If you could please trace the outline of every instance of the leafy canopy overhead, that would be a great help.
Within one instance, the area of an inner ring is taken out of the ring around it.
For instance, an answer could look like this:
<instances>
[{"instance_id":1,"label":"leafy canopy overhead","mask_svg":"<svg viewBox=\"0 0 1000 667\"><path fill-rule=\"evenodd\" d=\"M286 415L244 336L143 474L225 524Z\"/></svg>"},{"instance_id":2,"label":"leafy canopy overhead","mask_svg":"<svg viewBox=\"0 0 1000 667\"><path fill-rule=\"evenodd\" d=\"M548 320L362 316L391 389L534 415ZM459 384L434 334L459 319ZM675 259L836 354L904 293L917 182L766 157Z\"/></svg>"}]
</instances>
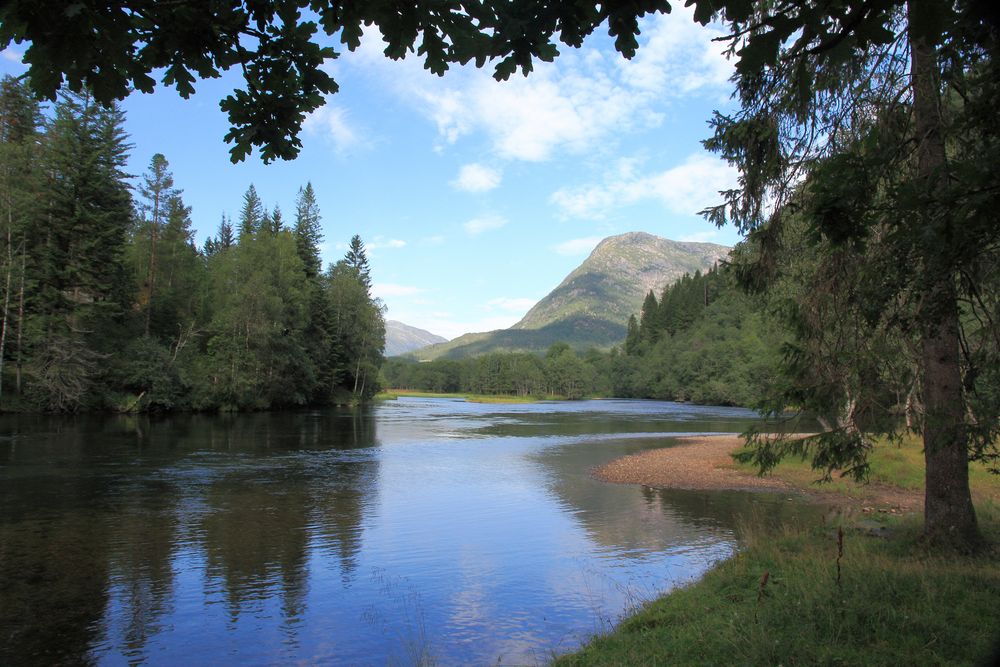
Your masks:
<instances>
[{"instance_id":1,"label":"leafy canopy overhead","mask_svg":"<svg viewBox=\"0 0 1000 667\"><path fill-rule=\"evenodd\" d=\"M159 81L187 98L194 93L197 79L216 78L233 67L242 70L244 85L219 102L232 124L226 138L234 162L242 161L257 146L264 161L295 158L302 145L298 137L305 115L320 107L339 87L322 65L338 56L335 45L357 50L366 27L377 26L386 56L397 60L415 52L429 70L441 76L453 63L494 64L494 77L504 81L519 69L528 75L534 60L551 61L559 54L557 43L577 47L602 24L623 56L631 59L638 47L639 19L647 14L672 12L669 0L611 0L603 2L555 0L426 0L411 3L388 0L237 0L123 0L114 4L97 0L9 0L0 5L0 49L15 43L30 43L23 60L29 67L26 75L36 95L53 100L63 85L76 92L88 87L97 100L105 104L122 99L134 90L151 93ZM732 44L741 73L775 65L782 45L792 41L796 50L847 56L859 49L893 41L892 16L903 0L779 0L761 17L753 0L685 0L684 6L694 6L694 18L703 25L718 17L737 28ZM934 2L922 21L932 42L955 11L948 3ZM982 8L988 0L961 3Z\"/></svg>"},{"instance_id":2,"label":"leafy canopy overhead","mask_svg":"<svg viewBox=\"0 0 1000 667\"><path fill-rule=\"evenodd\" d=\"M257 146L264 161L294 158L302 147L298 135L306 114L324 105L324 97L338 91L336 81L323 69L324 61L337 58L336 42L352 51L359 47L365 26L376 26L384 42L386 56L397 60L414 51L432 73L443 74L450 64L495 61L495 78L506 79L519 68L527 75L535 58L550 62L558 53L555 40L576 47L604 21L620 53L630 58L637 48L638 18L650 12L670 12L671 4L665 0L620 0L599 4L545 0L502 2L451 0L428 0L413 3L378 0L331 2L320 0L172 0L168 2L133 0L111 3L96 0L11 0L0 5L0 49L21 41L31 43L24 56L31 87L37 95L52 100L63 85L77 92L87 86L103 104L122 99L132 91L153 92L159 80L186 98L195 92L196 79L216 78L233 67L242 69L245 87L235 90L219 103L233 125L227 136L233 161L241 161ZM698 17L708 21L714 2L701 0Z\"/></svg>"}]
</instances>

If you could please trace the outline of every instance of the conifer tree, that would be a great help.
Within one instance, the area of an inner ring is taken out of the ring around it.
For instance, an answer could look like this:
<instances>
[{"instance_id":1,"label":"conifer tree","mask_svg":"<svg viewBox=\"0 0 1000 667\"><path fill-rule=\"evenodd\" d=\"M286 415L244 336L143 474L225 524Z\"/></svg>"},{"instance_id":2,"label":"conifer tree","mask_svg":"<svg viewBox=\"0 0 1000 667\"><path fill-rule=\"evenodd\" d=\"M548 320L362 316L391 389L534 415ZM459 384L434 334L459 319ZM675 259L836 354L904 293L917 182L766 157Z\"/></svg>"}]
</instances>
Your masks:
<instances>
[{"instance_id":1,"label":"conifer tree","mask_svg":"<svg viewBox=\"0 0 1000 667\"><path fill-rule=\"evenodd\" d=\"M256 232L260 229L266 216L266 212L262 203L253 184L251 184L244 195L243 204L239 217L239 224L238 239L241 244L247 239L252 238Z\"/></svg>"},{"instance_id":2,"label":"conifer tree","mask_svg":"<svg viewBox=\"0 0 1000 667\"><path fill-rule=\"evenodd\" d=\"M351 240L348 251L345 256L344 261L347 267L353 270L366 290L370 292L371 285L370 268L366 255L365 247L359 235L354 235Z\"/></svg>"},{"instance_id":3,"label":"conifer tree","mask_svg":"<svg viewBox=\"0 0 1000 667\"><path fill-rule=\"evenodd\" d=\"M650 290L644 300L642 307L639 328L640 334L643 340L654 341L659 338L659 332L656 325L658 309L658 304L655 296L652 290Z\"/></svg>"},{"instance_id":4,"label":"conifer tree","mask_svg":"<svg viewBox=\"0 0 1000 667\"><path fill-rule=\"evenodd\" d=\"M218 252L232 247L236 242L231 220L227 215L223 214L216 236L216 251Z\"/></svg>"},{"instance_id":5,"label":"conifer tree","mask_svg":"<svg viewBox=\"0 0 1000 667\"><path fill-rule=\"evenodd\" d=\"M114 336L105 335L131 298L131 286L123 261L123 249L132 218L132 204L124 170L128 148L121 111L115 107L103 108L85 93L65 95L55 109L54 118L48 123L43 150L45 170L54 177L47 183L45 213L48 225L34 232L32 271L40 286L31 303L32 316L36 319L30 372L38 400L54 410L75 410L88 398L102 349L113 349Z\"/></svg>"},{"instance_id":6,"label":"conifer tree","mask_svg":"<svg viewBox=\"0 0 1000 667\"><path fill-rule=\"evenodd\" d=\"M146 269L141 302L144 306L145 314L144 333L148 336L150 332L150 326L155 300L158 258L157 244L165 225L168 202L179 195L180 191L173 187L174 181L168 162L163 154L157 153L151 159L148 171L139 188L139 194L143 199L138 206L142 214L141 225L147 241L147 251L144 258Z\"/></svg>"},{"instance_id":7,"label":"conifer tree","mask_svg":"<svg viewBox=\"0 0 1000 667\"><path fill-rule=\"evenodd\" d=\"M267 217L265 222L268 232L272 235L276 235L285 230L283 218L279 206L276 204L271 214Z\"/></svg>"},{"instance_id":8,"label":"conifer tree","mask_svg":"<svg viewBox=\"0 0 1000 667\"><path fill-rule=\"evenodd\" d=\"M299 255L303 262L308 277L315 278L321 273L322 267L319 246L323 238L320 223L321 217L312 184L308 182L304 188L300 188L296 200L296 216L294 231Z\"/></svg>"}]
</instances>

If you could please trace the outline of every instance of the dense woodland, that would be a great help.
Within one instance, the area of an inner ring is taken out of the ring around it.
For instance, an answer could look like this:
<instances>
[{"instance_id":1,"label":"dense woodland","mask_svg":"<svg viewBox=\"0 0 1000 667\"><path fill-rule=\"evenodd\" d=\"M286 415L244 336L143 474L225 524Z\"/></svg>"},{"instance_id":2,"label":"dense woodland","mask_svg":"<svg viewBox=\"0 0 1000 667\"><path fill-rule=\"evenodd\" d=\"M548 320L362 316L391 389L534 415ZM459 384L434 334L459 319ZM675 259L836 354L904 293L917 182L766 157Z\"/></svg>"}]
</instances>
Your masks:
<instances>
[{"instance_id":1,"label":"dense woodland","mask_svg":"<svg viewBox=\"0 0 1000 667\"><path fill-rule=\"evenodd\" d=\"M646 296L640 316L630 318L627 341L609 351L589 350L578 354L565 343L553 345L544 356L514 352L498 352L465 359L443 359L419 363L404 359L389 359L384 368L384 383L390 387L438 392L463 392L488 395L584 397L608 396L686 401L705 404L755 406L763 404L779 372L782 344L789 334L778 318L768 311L768 300L746 294L737 284L733 271L716 268L704 274L697 272L665 287L658 298L652 291Z\"/></svg>"},{"instance_id":2,"label":"dense woodland","mask_svg":"<svg viewBox=\"0 0 1000 667\"><path fill-rule=\"evenodd\" d=\"M145 174L133 179L124 171L129 147L122 112L96 104L88 94L67 93L44 114L22 83L7 77L0 87L0 395L4 408L58 411L110 410L250 409L363 400L374 394L384 341L383 307L371 296L370 270L362 241L355 235L344 259L322 270L320 212L310 183L298 190L295 211L287 219L277 206L267 209L251 184L234 220L224 214L217 233L199 248L193 242L190 212L162 154L153 155Z\"/></svg>"}]
</instances>

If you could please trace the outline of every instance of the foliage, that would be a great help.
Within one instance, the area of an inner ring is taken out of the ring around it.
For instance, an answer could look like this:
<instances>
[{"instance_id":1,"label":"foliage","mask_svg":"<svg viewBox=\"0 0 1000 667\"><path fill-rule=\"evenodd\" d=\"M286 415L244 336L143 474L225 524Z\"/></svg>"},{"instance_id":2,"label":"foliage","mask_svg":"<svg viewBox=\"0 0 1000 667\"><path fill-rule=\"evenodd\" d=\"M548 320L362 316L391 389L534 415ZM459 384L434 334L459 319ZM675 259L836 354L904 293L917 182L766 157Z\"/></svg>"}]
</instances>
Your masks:
<instances>
[{"instance_id":1,"label":"foliage","mask_svg":"<svg viewBox=\"0 0 1000 667\"><path fill-rule=\"evenodd\" d=\"M907 427L922 431L926 458L926 528L929 538L975 547L979 537L968 485L968 458L996 457L995 443L1000 427L992 389L981 381L981 369L1000 364L1000 352L988 303L975 298L990 287L990 272L979 268L996 263L1000 232L994 217L1000 192L995 170L982 167L997 156L998 134L989 105L997 103L995 59L1000 33L975 3L938 2L829 3L831 12L816 12L810 3L751 3L744 17L730 17L730 51L738 56L736 83L741 109L732 116L716 115L714 137L705 143L740 169L742 183L707 213L717 223L731 222L752 235L753 255L742 271L750 286L782 289L795 339L788 350L784 387L773 394L772 410L792 405L819 410L832 427L812 441L813 463L822 470L847 469L863 477L872 434L899 435L903 421L891 417L902 396L909 396ZM799 446L757 436L756 462L765 470ZM796 245L807 247L814 263L793 252Z\"/></svg>"},{"instance_id":2,"label":"foliage","mask_svg":"<svg viewBox=\"0 0 1000 667\"><path fill-rule=\"evenodd\" d=\"M51 120L41 127L38 112L26 89L7 78L0 93L0 205L5 207L0 238L0 301L3 305L0 329L0 398L10 405L55 411L116 410L247 409L365 400L376 392L384 335L381 305L369 295L370 270L362 246L349 257L364 268L319 273L320 215L311 186L301 190L295 230L287 229L276 206L269 215L251 185L243 202L238 239L225 215L218 233L200 252L194 245L190 215L163 154L154 155L133 199L123 166L128 148L119 111L96 106L88 95L68 96L56 105Z\"/></svg>"},{"instance_id":3,"label":"foliage","mask_svg":"<svg viewBox=\"0 0 1000 667\"><path fill-rule=\"evenodd\" d=\"M658 302L653 294L647 296L641 320L631 338L626 340L624 354L612 356L611 376L615 395L711 404L753 406L763 399L765 390L774 380L783 333L766 314L762 300L747 296L739 290L729 272L722 269L713 269L704 274L687 275L665 288Z\"/></svg>"},{"instance_id":4,"label":"foliage","mask_svg":"<svg viewBox=\"0 0 1000 667\"><path fill-rule=\"evenodd\" d=\"M609 384L606 379L608 354L593 350L581 356L564 343L555 343L544 356L525 353L494 352L460 360L442 359L420 363L403 358L390 358L382 369L385 383L394 389L417 390L441 393L460 393L493 396L559 396L569 399L608 395Z\"/></svg>"}]
</instances>

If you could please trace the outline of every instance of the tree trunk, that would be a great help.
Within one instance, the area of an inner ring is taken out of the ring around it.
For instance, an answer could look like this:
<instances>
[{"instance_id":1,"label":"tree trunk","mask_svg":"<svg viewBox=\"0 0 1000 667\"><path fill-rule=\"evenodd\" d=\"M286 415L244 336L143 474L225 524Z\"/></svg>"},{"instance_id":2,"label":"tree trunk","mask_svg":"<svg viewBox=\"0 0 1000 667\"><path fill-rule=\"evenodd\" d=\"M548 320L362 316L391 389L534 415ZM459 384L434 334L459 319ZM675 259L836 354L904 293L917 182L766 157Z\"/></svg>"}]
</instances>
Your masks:
<instances>
[{"instance_id":1,"label":"tree trunk","mask_svg":"<svg viewBox=\"0 0 1000 667\"><path fill-rule=\"evenodd\" d=\"M975 547L980 538L969 486L967 436L964 420L965 414L959 357L958 316L953 289L942 288L938 295L941 310L949 309L950 313L941 315L937 320L925 322L922 334L923 378L925 411L923 437L926 467L925 478L925 535L933 541L952 545L965 550Z\"/></svg>"},{"instance_id":2,"label":"tree trunk","mask_svg":"<svg viewBox=\"0 0 1000 667\"><path fill-rule=\"evenodd\" d=\"M4 291L4 301L2 315L3 320L0 332L0 398L2 398L2 389L4 358L8 326L11 278L14 260L13 251L11 246L12 242L12 237L10 227L8 225L7 240L7 266Z\"/></svg>"},{"instance_id":3,"label":"tree trunk","mask_svg":"<svg viewBox=\"0 0 1000 667\"><path fill-rule=\"evenodd\" d=\"M22 342L23 332L24 310L25 277L26 267L26 254L25 239L21 240L21 268L17 325L16 346L17 347L15 372L16 376L16 391L20 396L22 389Z\"/></svg>"},{"instance_id":4,"label":"tree trunk","mask_svg":"<svg viewBox=\"0 0 1000 667\"><path fill-rule=\"evenodd\" d=\"M924 283L920 310L923 371L922 384L925 413L923 436L925 459L925 536L932 541L966 550L972 549L981 541L971 497L968 475L968 437L965 425L965 405L960 368L958 306L952 266L942 256L939 239L947 238L948 212L932 206L914 224L925 226L924 236L930 239L922 244ZM913 29L915 12L926 10L922 3L912 0L908 3L914 124L917 138L918 177L932 198L945 182L947 164L940 111L939 75L936 47Z\"/></svg>"}]
</instances>

